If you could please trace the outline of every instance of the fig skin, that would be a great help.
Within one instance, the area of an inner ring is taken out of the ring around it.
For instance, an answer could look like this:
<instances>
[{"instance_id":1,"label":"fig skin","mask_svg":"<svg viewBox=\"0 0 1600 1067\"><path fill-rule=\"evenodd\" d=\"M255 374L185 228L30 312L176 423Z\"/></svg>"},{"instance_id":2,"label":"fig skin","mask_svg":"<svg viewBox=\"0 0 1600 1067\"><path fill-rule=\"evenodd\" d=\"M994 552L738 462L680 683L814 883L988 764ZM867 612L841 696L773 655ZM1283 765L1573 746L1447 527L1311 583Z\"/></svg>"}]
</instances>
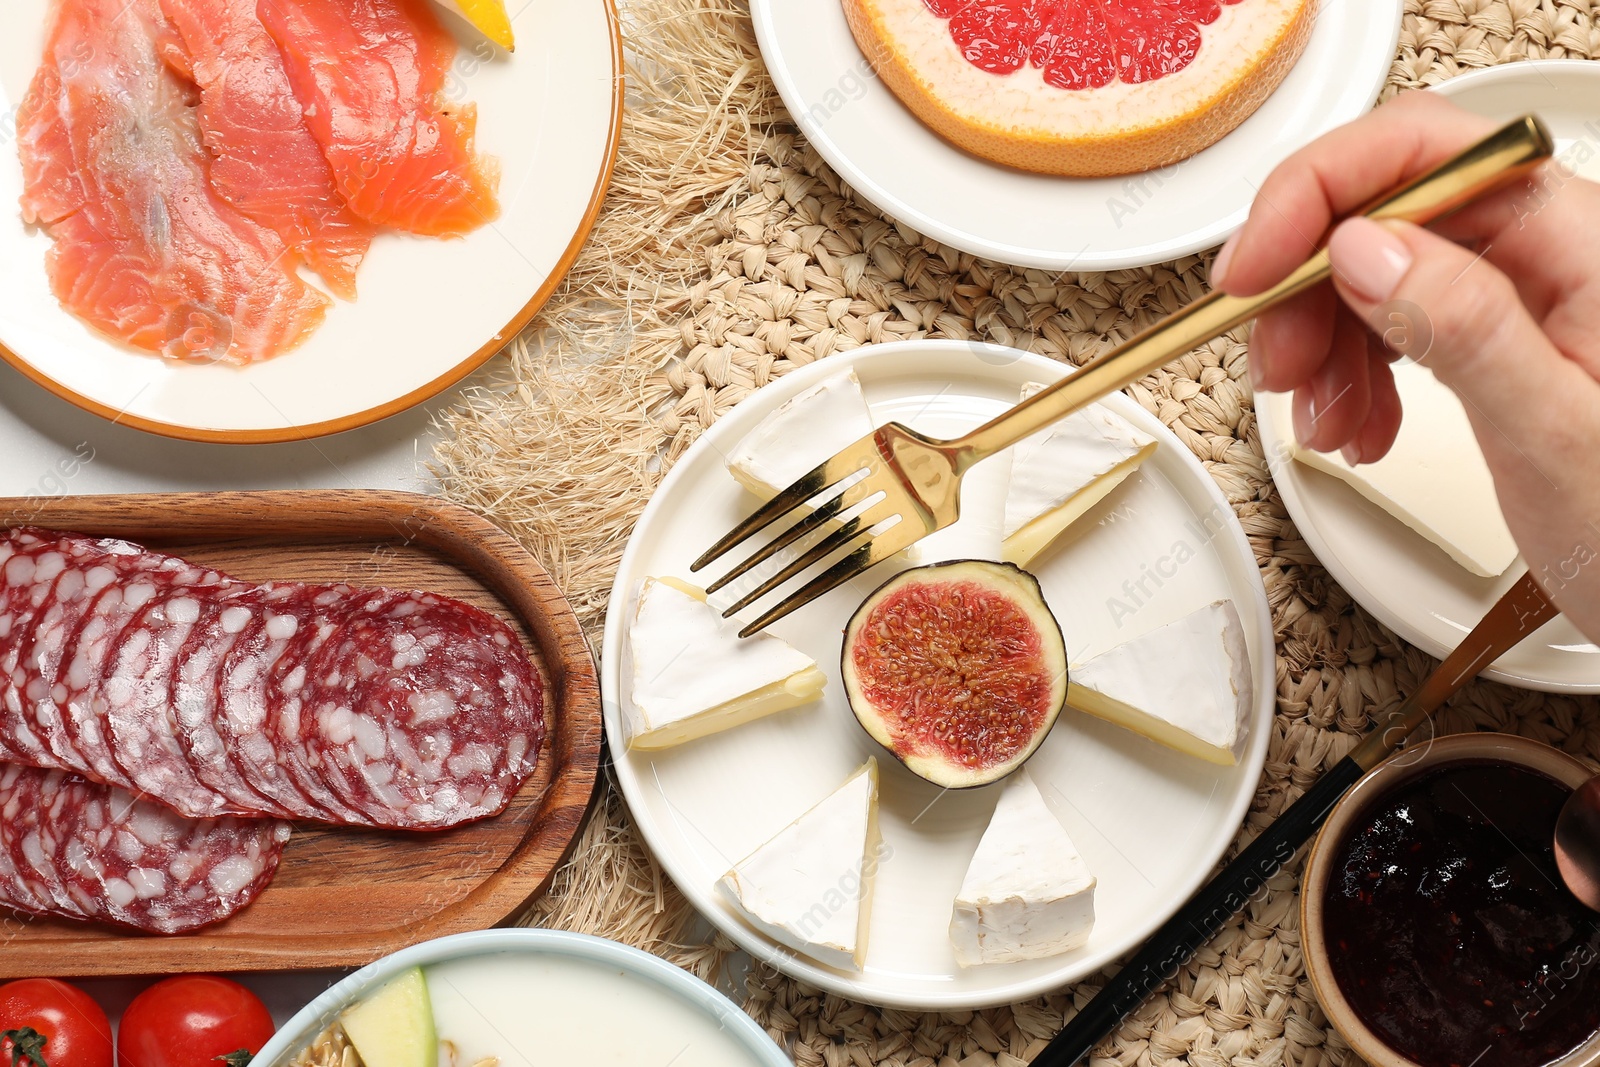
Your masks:
<instances>
[{"instance_id":1,"label":"fig skin","mask_svg":"<svg viewBox=\"0 0 1600 1067\"><path fill-rule=\"evenodd\" d=\"M917 567L895 575L874 590L853 613L845 629L841 658L841 675L852 712L868 736L914 774L948 790L973 788L999 781L1025 764L1054 726L1067 699L1067 658L1062 631L1034 575L1013 564L979 559L959 559ZM959 578L977 581L1009 599L1037 629L1045 659L1052 667L1050 703L1031 738L1010 758L981 769L970 768L937 753L911 751L909 746L897 745L881 711L866 698L851 655L861 626L886 595L922 579L935 581Z\"/></svg>"}]
</instances>

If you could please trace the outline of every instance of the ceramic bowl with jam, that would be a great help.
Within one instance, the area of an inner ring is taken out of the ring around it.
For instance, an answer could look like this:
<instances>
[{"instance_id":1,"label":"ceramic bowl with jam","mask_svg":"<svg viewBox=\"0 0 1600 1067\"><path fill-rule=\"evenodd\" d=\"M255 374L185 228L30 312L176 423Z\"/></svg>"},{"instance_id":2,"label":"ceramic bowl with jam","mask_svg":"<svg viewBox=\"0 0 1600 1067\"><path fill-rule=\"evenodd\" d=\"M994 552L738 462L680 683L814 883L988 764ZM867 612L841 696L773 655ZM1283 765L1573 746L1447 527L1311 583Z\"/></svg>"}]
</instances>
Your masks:
<instances>
[{"instance_id":1,"label":"ceramic bowl with jam","mask_svg":"<svg viewBox=\"0 0 1600 1067\"><path fill-rule=\"evenodd\" d=\"M1403 751L1370 772L1335 806L1313 846L1302 885L1301 924L1309 978L1330 1020L1357 1054L1376 1067L1595 1067L1600 1064L1600 914L1584 907L1565 887L1556 869L1552 843L1556 817L1570 792L1594 773L1583 763L1547 745L1507 734L1475 734L1444 737Z\"/></svg>"}]
</instances>

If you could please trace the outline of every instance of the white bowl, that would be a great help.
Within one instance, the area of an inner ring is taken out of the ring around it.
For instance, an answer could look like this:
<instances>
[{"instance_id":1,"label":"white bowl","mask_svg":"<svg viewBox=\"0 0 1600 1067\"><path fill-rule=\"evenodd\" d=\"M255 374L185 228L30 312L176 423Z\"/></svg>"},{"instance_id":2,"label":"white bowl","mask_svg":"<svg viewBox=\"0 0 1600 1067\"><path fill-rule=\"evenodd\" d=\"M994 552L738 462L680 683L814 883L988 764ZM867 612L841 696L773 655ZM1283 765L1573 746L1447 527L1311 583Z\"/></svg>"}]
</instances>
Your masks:
<instances>
[{"instance_id":1,"label":"white bowl","mask_svg":"<svg viewBox=\"0 0 1600 1067\"><path fill-rule=\"evenodd\" d=\"M610 940L571 932L519 928L477 931L421 943L374 962L337 983L298 1012L255 1056L252 1062L267 1067L286 1063L330 1024L338 1013L407 968L471 960L517 958L529 961L576 960L604 967L607 981L615 984L616 996L594 1004L595 1016L589 1019L570 1017L570 1030L585 1046L584 1062L598 1064L615 1062L603 1055L607 1033L634 1031L642 1022L631 1014L616 1014L629 987L665 992L673 1014L681 1007L682 1017L693 1027L713 1022L753 1067L792 1067L791 1061L755 1022L721 993L686 971L655 956ZM534 966L518 977L513 995L524 997L532 1010L540 997L561 984L562 972ZM540 1037L539 1062L547 1058L562 1034L546 1029ZM664 1063L689 1049L666 1048L671 1038L659 1031ZM502 1067L521 1067L532 1058L514 1054L500 1058Z\"/></svg>"}]
</instances>

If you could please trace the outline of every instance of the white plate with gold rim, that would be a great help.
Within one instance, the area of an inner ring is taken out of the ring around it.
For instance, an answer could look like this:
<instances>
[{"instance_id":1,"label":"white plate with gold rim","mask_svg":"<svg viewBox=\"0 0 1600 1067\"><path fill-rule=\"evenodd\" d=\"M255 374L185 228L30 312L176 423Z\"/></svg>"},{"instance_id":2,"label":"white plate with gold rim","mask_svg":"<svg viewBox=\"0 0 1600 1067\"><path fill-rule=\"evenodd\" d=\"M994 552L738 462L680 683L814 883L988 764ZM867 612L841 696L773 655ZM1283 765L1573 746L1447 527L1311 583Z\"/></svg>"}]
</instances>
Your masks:
<instances>
[{"instance_id":1,"label":"white plate with gold rim","mask_svg":"<svg viewBox=\"0 0 1600 1067\"><path fill-rule=\"evenodd\" d=\"M1319 3L1312 37L1296 66L1257 112L1210 148L1166 168L1126 176L1080 179L1025 173L970 155L945 141L923 124L879 81L851 34L839 0L753 0L751 8L762 55L784 102L808 140L855 192L895 219L950 246L1000 262L1054 270L1107 270L1161 263L1219 244L1244 221L1258 184L1282 158L1327 131L1365 113L1376 99L1393 61L1403 9L1398 0L1344 0Z\"/></svg>"},{"instance_id":2,"label":"white plate with gold rim","mask_svg":"<svg viewBox=\"0 0 1600 1067\"><path fill-rule=\"evenodd\" d=\"M1104 402L1160 440L1156 454L1032 566L1060 621L1074 663L1223 596L1233 599L1246 626L1256 696L1244 758L1233 768L1204 763L1068 709L1027 766L1098 879L1096 925L1087 946L1055 958L962 970L947 940L952 902L996 800L997 786L947 793L907 772L868 738L849 712L838 678L841 632L850 612L891 572L882 566L790 616L771 630L815 658L830 677L821 701L657 753L629 752L621 731L626 630L644 576L689 576L688 563L755 505L725 470L724 455L784 400L853 366L878 421L894 419L942 437L967 430L1014 404L1024 383L1061 378L1065 366L1018 350L957 341L910 341L863 348L812 364L766 386L723 417L674 465L635 528L620 567L607 618L602 677L606 726L618 781L654 855L698 909L750 953L811 984L868 1003L927 1010L993 1005L1031 997L1089 975L1140 943L1199 887L1235 836L1256 789L1270 732L1275 700L1274 634L1257 564L1230 506L1190 452L1154 418L1122 394ZM731 866L844 781L870 755L878 755L882 774L880 819L889 854L879 865L867 959L859 970L833 970L783 949L740 919L713 887ZM999 518L1006 468L1000 459L973 468L963 485L963 520L920 545L922 561L998 554Z\"/></svg>"},{"instance_id":3,"label":"white plate with gold rim","mask_svg":"<svg viewBox=\"0 0 1600 1067\"><path fill-rule=\"evenodd\" d=\"M1519 557L1499 578L1478 578L1451 560L1443 551L1337 478L1292 461L1292 402L1288 394L1260 394L1257 399L1261 444L1285 505L1301 536L1333 577L1365 609L1400 636L1436 658L1448 654L1526 568ZM1471 110L1505 122L1532 110L1545 120L1556 140L1556 157L1585 179L1600 180L1600 65L1586 60L1529 60L1462 74L1433 88ZM1567 693L1600 693L1600 649L1560 616L1500 658L1484 674L1489 678L1528 688ZM1491 496L1466 506L1498 511L1498 502ZM1460 447L1477 448L1469 437Z\"/></svg>"},{"instance_id":4,"label":"white plate with gold rim","mask_svg":"<svg viewBox=\"0 0 1600 1067\"><path fill-rule=\"evenodd\" d=\"M0 6L0 106L11 119L0 129L0 356L37 383L78 406L142 430L190 440L247 443L301 440L370 424L441 393L499 352L542 306L573 262L599 210L616 152L622 105L622 50L617 18L609 0L551 0L521 5L513 22L520 48L512 55L498 53L457 16L441 15L462 41L447 93L478 104L478 148L501 162L501 218L460 240L430 240L393 233L379 234L358 276L359 300L336 301L321 328L296 350L250 367L180 364L122 347L65 311L50 292L43 265L50 236L23 223L17 205L22 183L14 115L40 61L48 0L14 0Z\"/></svg>"}]
</instances>

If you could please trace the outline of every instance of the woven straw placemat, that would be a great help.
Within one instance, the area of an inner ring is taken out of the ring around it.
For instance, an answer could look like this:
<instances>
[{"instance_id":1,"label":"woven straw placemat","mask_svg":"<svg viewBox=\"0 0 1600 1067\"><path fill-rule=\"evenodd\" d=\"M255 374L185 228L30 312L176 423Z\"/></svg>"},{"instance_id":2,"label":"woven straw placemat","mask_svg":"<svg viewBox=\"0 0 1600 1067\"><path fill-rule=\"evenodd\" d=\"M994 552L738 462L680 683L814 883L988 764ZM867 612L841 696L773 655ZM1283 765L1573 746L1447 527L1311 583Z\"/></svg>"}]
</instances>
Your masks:
<instances>
[{"instance_id":1,"label":"woven straw placemat","mask_svg":"<svg viewBox=\"0 0 1600 1067\"><path fill-rule=\"evenodd\" d=\"M763 68L742 0L627 0L623 15L630 44L629 101L616 177L596 232L562 290L484 385L444 418L447 436L436 457L448 495L495 518L520 537L552 568L598 644L607 595L628 531L662 474L699 433L753 390L801 365L862 344L920 336L983 339L1080 363L1205 291L1209 254L1138 270L1065 274L1010 268L948 249L886 218L855 197L794 130ZM1187 355L1129 390L1195 452L1232 502L1260 563L1276 626L1278 711L1264 774L1239 842L1251 839L1433 665L1368 616L1325 574L1288 519L1263 462L1239 332ZM1305 976L1297 929L1298 864L1286 871L1096 1054L1096 1063L1288 1065L1358 1062L1320 1013ZM804 1066L1018 1067L1098 988L1097 978L1056 995L999 1009L921 1015L848 1003L758 967L748 976L745 1006ZM732 944L702 940L704 927L646 853L611 783L574 856L525 922L600 934L649 949L712 979L719 976ZM1528 58L1600 56L1595 8L1582 0L1409 0L1386 95L1439 82L1465 69ZM1532 737L1600 761L1600 703L1474 683L1438 716L1443 730L1499 729Z\"/></svg>"}]
</instances>

